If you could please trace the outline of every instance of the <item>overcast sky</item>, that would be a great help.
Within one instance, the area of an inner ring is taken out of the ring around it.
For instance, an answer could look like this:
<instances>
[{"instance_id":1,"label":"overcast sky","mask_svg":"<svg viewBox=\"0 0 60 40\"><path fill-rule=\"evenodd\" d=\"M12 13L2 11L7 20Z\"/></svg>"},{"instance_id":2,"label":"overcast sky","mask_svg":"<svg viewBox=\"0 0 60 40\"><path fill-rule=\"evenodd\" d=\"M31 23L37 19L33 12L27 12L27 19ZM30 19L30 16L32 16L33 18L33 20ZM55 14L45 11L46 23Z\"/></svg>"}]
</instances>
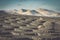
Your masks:
<instances>
[{"instance_id":1,"label":"overcast sky","mask_svg":"<svg viewBox=\"0 0 60 40\"><path fill-rule=\"evenodd\" d=\"M22 9L20 8L29 9L33 9L42 8L52 10L60 11L60 0L0 0L0 10L5 9Z\"/></svg>"}]
</instances>

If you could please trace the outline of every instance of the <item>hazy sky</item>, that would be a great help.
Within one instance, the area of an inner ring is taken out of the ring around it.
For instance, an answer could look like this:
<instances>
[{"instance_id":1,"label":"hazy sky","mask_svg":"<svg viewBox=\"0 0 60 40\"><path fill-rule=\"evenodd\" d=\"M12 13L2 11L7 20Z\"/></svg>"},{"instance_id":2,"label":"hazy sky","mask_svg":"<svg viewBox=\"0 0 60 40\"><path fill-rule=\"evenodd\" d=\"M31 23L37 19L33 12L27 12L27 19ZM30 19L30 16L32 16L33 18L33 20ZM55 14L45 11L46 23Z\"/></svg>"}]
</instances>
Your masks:
<instances>
[{"instance_id":1,"label":"hazy sky","mask_svg":"<svg viewBox=\"0 0 60 40\"><path fill-rule=\"evenodd\" d=\"M0 10L3 9L22 9L20 8L29 9L34 9L41 8L53 10L60 11L60 0L0 0Z\"/></svg>"}]
</instances>

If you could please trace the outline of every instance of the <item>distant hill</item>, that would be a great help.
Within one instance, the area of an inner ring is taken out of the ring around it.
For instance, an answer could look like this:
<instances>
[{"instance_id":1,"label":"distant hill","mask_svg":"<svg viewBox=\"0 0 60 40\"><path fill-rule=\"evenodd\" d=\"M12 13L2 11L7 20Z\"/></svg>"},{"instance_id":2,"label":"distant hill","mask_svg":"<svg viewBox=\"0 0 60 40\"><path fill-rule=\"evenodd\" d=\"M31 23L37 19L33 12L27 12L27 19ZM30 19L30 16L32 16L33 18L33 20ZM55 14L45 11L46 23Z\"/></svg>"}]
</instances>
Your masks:
<instances>
[{"instance_id":1,"label":"distant hill","mask_svg":"<svg viewBox=\"0 0 60 40\"><path fill-rule=\"evenodd\" d=\"M12 10L9 10L5 12L12 14L16 14L27 15L37 16L41 16L54 17L59 17L60 15L60 13L50 10L46 9L39 8L39 9L34 10L24 9L15 10L17 9ZM1 11L0 10L0 12L1 12Z\"/></svg>"}]
</instances>

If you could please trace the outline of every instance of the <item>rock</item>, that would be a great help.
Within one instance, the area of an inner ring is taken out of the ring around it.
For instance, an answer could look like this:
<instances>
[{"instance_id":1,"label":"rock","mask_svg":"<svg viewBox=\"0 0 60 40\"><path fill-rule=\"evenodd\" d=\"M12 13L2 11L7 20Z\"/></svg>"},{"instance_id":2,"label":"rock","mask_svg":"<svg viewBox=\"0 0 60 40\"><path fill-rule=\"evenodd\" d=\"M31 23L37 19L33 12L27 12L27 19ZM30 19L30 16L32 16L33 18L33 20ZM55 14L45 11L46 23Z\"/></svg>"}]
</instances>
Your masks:
<instances>
[{"instance_id":1,"label":"rock","mask_svg":"<svg viewBox=\"0 0 60 40\"><path fill-rule=\"evenodd\" d=\"M48 21L42 24L44 25L46 29L52 29L53 25L56 25L52 23L55 23L51 21Z\"/></svg>"}]
</instances>

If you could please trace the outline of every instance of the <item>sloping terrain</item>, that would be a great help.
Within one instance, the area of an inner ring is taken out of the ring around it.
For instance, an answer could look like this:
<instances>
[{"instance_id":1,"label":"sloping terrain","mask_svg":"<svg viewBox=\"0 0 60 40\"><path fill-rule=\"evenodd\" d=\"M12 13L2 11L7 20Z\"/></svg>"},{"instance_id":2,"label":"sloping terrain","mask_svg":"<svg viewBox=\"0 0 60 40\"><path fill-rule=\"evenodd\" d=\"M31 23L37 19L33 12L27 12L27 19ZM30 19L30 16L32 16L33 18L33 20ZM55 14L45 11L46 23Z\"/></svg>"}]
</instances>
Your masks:
<instances>
[{"instance_id":1,"label":"sloping terrain","mask_svg":"<svg viewBox=\"0 0 60 40\"><path fill-rule=\"evenodd\" d=\"M51 17L53 18L49 17L43 17L39 16L25 15L18 15L10 14L4 11L0 11L0 40L60 40L60 17L56 18L58 17Z\"/></svg>"},{"instance_id":2,"label":"sloping terrain","mask_svg":"<svg viewBox=\"0 0 60 40\"><path fill-rule=\"evenodd\" d=\"M10 13L14 14L17 13L23 15L30 15L37 16L41 16L54 17L60 17L60 13L58 12L56 12L52 10L45 9L39 8L40 9L31 10L27 9L23 9L15 10L17 9L11 10L10 9Z\"/></svg>"}]
</instances>

